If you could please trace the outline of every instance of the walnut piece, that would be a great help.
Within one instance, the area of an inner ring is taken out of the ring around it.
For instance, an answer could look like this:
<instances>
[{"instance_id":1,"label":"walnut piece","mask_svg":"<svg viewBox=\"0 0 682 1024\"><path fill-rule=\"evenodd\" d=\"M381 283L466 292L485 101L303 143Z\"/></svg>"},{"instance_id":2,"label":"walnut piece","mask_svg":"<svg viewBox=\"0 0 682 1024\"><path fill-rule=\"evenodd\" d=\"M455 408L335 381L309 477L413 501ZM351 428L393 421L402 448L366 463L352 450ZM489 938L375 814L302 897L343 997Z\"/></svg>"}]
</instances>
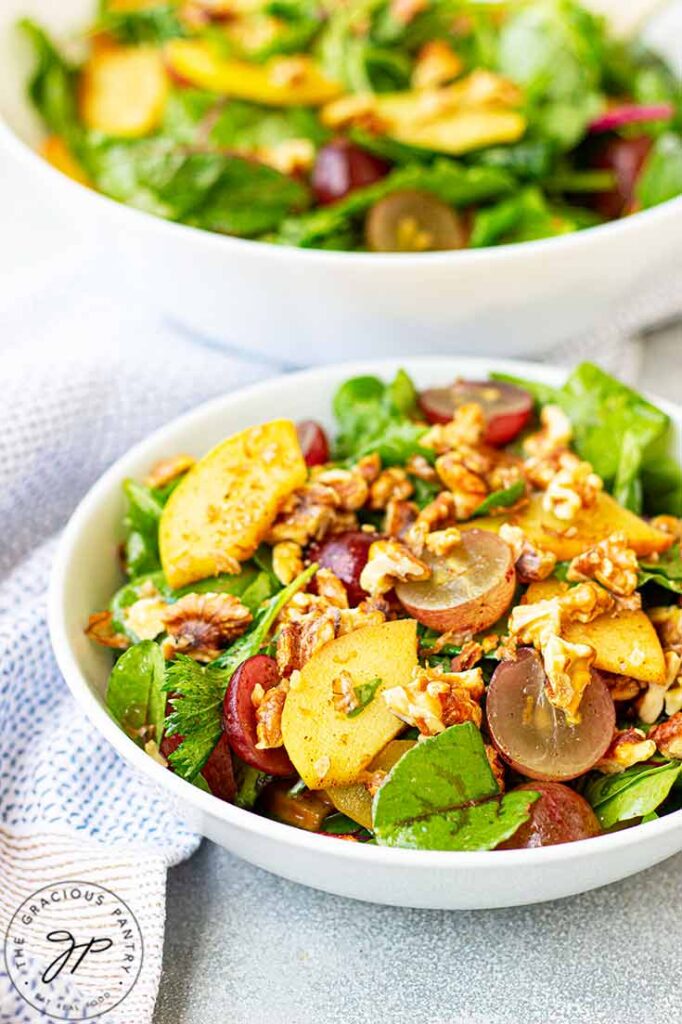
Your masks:
<instances>
[{"instance_id":1,"label":"walnut piece","mask_svg":"<svg viewBox=\"0 0 682 1024\"><path fill-rule=\"evenodd\" d=\"M252 620L252 614L237 597L229 594L208 592L210 593L190 593L168 606L163 615L163 621L168 635L162 646L164 657L170 659L180 652L200 662L213 661L229 643L244 632Z\"/></svg>"},{"instance_id":2,"label":"walnut piece","mask_svg":"<svg viewBox=\"0 0 682 1024\"><path fill-rule=\"evenodd\" d=\"M429 578L431 571L427 565L413 554L406 545L394 539L376 541L370 546L368 560L360 576L360 587L373 597L382 595L392 589L396 582L404 582L410 580L423 580Z\"/></svg>"},{"instance_id":3,"label":"walnut piece","mask_svg":"<svg viewBox=\"0 0 682 1024\"><path fill-rule=\"evenodd\" d=\"M629 547L626 535L622 532L616 532L574 558L570 563L567 575L568 580L573 582L594 578L613 593L624 597L632 595L637 588L638 580L638 562L636 553Z\"/></svg>"},{"instance_id":4,"label":"walnut piece","mask_svg":"<svg viewBox=\"0 0 682 1024\"><path fill-rule=\"evenodd\" d=\"M426 538L435 527L443 528L454 524L456 516L455 500L450 492L442 491L418 513L417 518L405 534L405 542L416 556L420 557L423 552L426 542Z\"/></svg>"},{"instance_id":5,"label":"walnut piece","mask_svg":"<svg viewBox=\"0 0 682 1024\"><path fill-rule=\"evenodd\" d=\"M436 469L444 485L450 492L454 501L456 519L464 521L470 518L489 493L488 485L483 477L466 466L458 452L451 451L439 456L436 462Z\"/></svg>"},{"instance_id":6,"label":"walnut piece","mask_svg":"<svg viewBox=\"0 0 682 1024\"><path fill-rule=\"evenodd\" d=\"M338 507L342 510L348 512L355 511L363 507L368 498L369 488L367 481L361 472L355 469L332 468L325 470L317 476L316 483L332 488L338 497Z\"/></svg>"},{"instance_id":7,"label":"walnut piece","mask_svg":"<svg viewBox=\"0 0 682 1024\"><path fill-rule=\"evenodd\" d=\"M321 540L332 528L338 518L339 498L335 489L318 482L311 482L293 492L284 502L265 539L273 545L283 541L292 541L303 547L313 540Z\"/></svg>"},{"instance_id":8,"label":"walnut piece","mask_svg":"<svg viewBox=\"0 0 682 1024\"><path fill-rule=\"evenodd\" d=\"M113 649L126 650L131 644L130 640L123 634L115 633L113 629L113 615L111 611L103 611L90 614L85 632L89 639L99 644Z\"/></svg>"},{"instance_id":9,"label":"walnut piece","mask_svg":"<svg viewBox=\"0 0 682 1024\"><path fill-rule=\"evenodd\" d=\"M678 688L682 682L682 658L677 652L668 648L664 653L666 669L666 676L663 684L649 683L646 690L636 704L637 712L641 721L650 724L656 722L663 712L664 707L668 708L667 700L668 694L672 689L673 697L671 704L671 711L676 698Z\"/></svg>"},{"instance_id":10,"label":"walnut piece","mask_svg":"<svg viewBox=\"0 0 682 1024\"><path fill-rule=\"evenodd\" d=\"M315 579L318 595L330 606L341 609L348 609L348 595L345 587L342 581L336 576L332 570L325 568L320 568L315 575Z\"/></svg>"},{"instance_id":11,"label":"walnut piece","mask_svg":"<svg viewBox=\"0 0 682 1024\"><path fill-rule=\"evenodd\" d=\"M130 631L140 640L152 640L165 630L164 614L169 606L167 602L157 594L141 597L131 605L124 609L122 613L126 628Z\"/></svg>"},{"instance_id":12,"label":"walnut piece","mask_svg":"<svg viewBox=\"0 0 682 1024\"><path fill-rule=\"evenodd\" d=\"M148 487L159 488L166 486L180 476L185 474L196 462L195 457L183 453L157 461L152 467L144 481Z\"/></svg>"},{"instance_id":13,"label":"walnut piece","mask_svg":"<svg viewBox=\"0 0 682 1024\"><path fill-rule=\"evenodd\" d=\"M629 728L622 730L617 730L608 748L602 758L593 766L596 770L606 774L615 774L623 771L638 763L647 761L656 753L656 743L641 730L636 728Z\"/></svg>"},{"instance_id":14,"label":"walnut piece","mask_svg":"<svg viewBox=\"0 0 682 1024\"><path fill-rule=\"evenodd\" d=\"M475 447L482 442L486 427L485 415L482 407L477 403L465 403L456 408L451 421L445 424L436 424L421 438L420 443L423 447L430 448L440 454L463 447Z\"/></svg>"},{"instance_id":15,"label":"walnut piece","mask_svg":"<svg viewBox=\"0 0 682 1024\"><path fill-rule=\"evenodd\" d=\"M427 534L425 544L428 551L436 556L445 557L461 545L462 539L460 531L456 527L453 526Z\"/></svg>"},{"instance_id":16,"label":"walnut piece","mask_svg":"<svg viewBox=\"0 0 682 1024\"><path fill-rule=\"evenodd\" d=\"M433 40L424 44L418 52L411 78L411 84L414 89L434 88L443 85L457 77L463 71L463 64L462 60L445 40Z\"/></svg>"},{"instance_id":17,"label":"walnut piece","mask_svg":"<svg viewBox=\"0 0 682 1024\"><path fill-rule=\"evenodd\" d=\"M603 489L603 482L599 476L595 474L590 463L580 460L570 452L559 456L557 471L550 480L542 500L543 509L562 521L569 522L583 509L587 509L594 506L600 493Z\"/></svg>"},{"instance_id":18,"label":"walnut piece","mask_svg":"<svg viewBox=\"0 0 682 1024\"><path fill-rule=\"evenodd\" d=\"M564 710L568 723L576 723L580 721L579 708L584 692L591 680L591 669L596 657L596 651L588 644L572 643L554 634L549 639L542 649L544 667L547 679L546 690L548 698L553 706Z\"/></svg>"},{"instance_id":19,"label":"walnut piece","mask_svg":"<svg viewBox=\"0 0 682 1024\"><path fill-rule=\"evenodd\" d=\"M382 696L391 712L407 724L418 728L422 735L432 736L455 724L471 721L480 726L483 714L478 703L484 693L484 682L480 668L454 673L444 673L442 669L417 666L414 670L410 681L407 685L389 688L382 692Z\"/></svg>"},{"instance_id":20,"label":"walnut piece","mask_svg":"<svg viewBox=\"0 0 682 1024\"><path fill-rule=\"evenodd\" d=\"M672 759L682 759L682 712L678 712L663 722L656 726L648 733L648 737L655 743L658 750L665 757Z\"/></svg>"},{"instance_id":21,"label":"walnut piece","mask_svg":"<svg viewBox=\"0 0 682 1024\"><path fill-rule=\"evenodd\" d=\"M543 406L540 413L541 428L538 432L528 435L523 442L523 448L525 453L534 459L546 459L558 453L566 450L572 439L573 433L572 426L567 416L559 406L551 403Z\"/></svg>"},{"instance_id":22,"label":"walnut piece","mask_svg":"<svg viewBox=\"0 0 682 1024\"><path fill-rule=\"evenodd\" d=\"M341 670L338 676L333 679L332 684L333 703L336 710L347 715L351 712L359 707L359 701L355 691L353 679L350 673L346 670Z\"/></svg>"},{"instance_id":23,"label":"walnut piece","mask_svg":"<svg viewBox=\"0 0 682 1024\"><path fill-rule=\"evenodd\" d=\"M540 581L549 577L555 568L557 560L555 555L551 552L542 550L532 545L521 528L504 522L498 532L499 537L507 543L512 550L518 580L522 583L528 583Z\"/></svg>"},{"instance_id":24,"label":"walnut piece","mask_svg":"<svg viewBox=\"0 0 682 1024\"><path fill-rule=\"evenodd\" d=\"M405 470L399 467L391 467L384 470L370 486L370 508L377 510L386 509L390 501L404 501L412 495L414 488Z\"/></svg>"},{"instance_id":25,"label":"walnut piece","mask_svg":"<svg viewBox=\"0 0 682 1024\"><path fill-rule=\"evenodd\" d=\"M303 570L302 547L294 541L281 541L272 547L272 566L274 574L285 587L294 580Z\"/></svg>"},{"instance_id":26,"label":"walnut piece","mask_svg":"<svg viewBox=\"0 0 682 1024\"><path fill-rule=\"evenodd\" d=\"M384 533L389 536L402 539L417 520L419 513L419 507L412 502L391 500L387 503L384 521Z\"/></svg>"},{"instance_id":27,"label":"walnut piece","mask_svg":"<svg viewBox=\"0 0 682 1024\"><path fill-rule=\"evenodd\" d=\"M281 729L282 714L289 687L289 680L284 679L277 685L272 687L265 691L259 686L253 688L252 699L255 708L257 741L256 748L264 750L277 748L283 746L283 739Z\"/></svg>"}]
</instances>

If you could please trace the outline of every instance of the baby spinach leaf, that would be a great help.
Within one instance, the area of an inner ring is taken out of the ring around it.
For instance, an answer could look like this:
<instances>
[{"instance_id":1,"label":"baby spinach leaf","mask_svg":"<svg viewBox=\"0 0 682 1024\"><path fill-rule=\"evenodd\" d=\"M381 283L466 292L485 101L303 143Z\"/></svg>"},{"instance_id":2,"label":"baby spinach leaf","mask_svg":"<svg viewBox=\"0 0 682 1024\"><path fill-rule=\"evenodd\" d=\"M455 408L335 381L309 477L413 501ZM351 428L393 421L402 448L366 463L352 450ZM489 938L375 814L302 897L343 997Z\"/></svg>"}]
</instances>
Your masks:
<instances>
[{"instance_id":1,"label":"baby spinach leaf","mask_svg":"<svg viewBox=\"0 0 682 1024\"><path fill-rule=\"evenodd\" d=\"M609 829L621 822L645 816L654 811L668 796L682 769L682 762L676 761L656 766L648 765L638 765L617 774L594 777L587 785L584 795L592 806L603 827Z\"/></svg>"},{"instance_id":2,"label":"baby spinach leaf","mask_svg":"<svg viewBox=\"0 0 682 1024\"><path fill-rule=\"evenodd\" d=\"M373 807L374 830L379 845L436 850L489 850L510 837L529 818L529 808L538 797L538 793L522 791L501 794L489 764L480 732L471 722L453 726L436 736L423 740L405 754L392 770L374 798Z\"/></svg>"},{"instance_id":3,"label":"baby spinach leaf","mask_svg":"<svg viewBox=\"0 0 682 1024\"><path fill-rule=\"evenodd\" d=\"M534 187L519 191L516 195L505 199L494 205L482 208L475 213L470 244L474 248L500 244L507 244L548 237L553 237L577 230L583 226L567 211L562 214L557 208L551 205L538 188Z\"/></svg>"},{"instance_id":4,"label":"baby spinach leaf","mask_svg":"<svg viewBox=\"0 0 682 1024\"><path fill-rule=\"evenodd\" d=\"M141 745L140 731L146 726L154 726L154 740L159 743L163 733L166 699L163 690L165 671L164 661L160 648L155 642L147 640L136 644L123 653L114 666L109 678L106 695L106 705L111 715L131 738Z\"/></svg>"},{"instance_id":5,"label":"baby spinach leaf","mask_svg":"<svg viewBox=\"0 0 682 1024\"><path fill-rule=\"evenodd\" d=\"M422 454L433 462L433 452L420 446L419 440L425 433L425 426L408 418L416 412L416 391L408 375L401 369L391 383L385 384L379 378L368 376L349 378L337 391L333 401L333 410L341 429L337 441L336 458L355 460L376 450L386 465L403 464L414 454Z\"/></svg>"},{"instance_id":6,"label":"baby spinach leaf","mask_svg":"<svg viewBox=\"0 0 682 1024\"><path fill-rule=\"evenodd\" d=\"M674 198L682 194L682 136L669 131L657 140L647 160L637 184L637 194L644 208L647 209Z\"/></svg>"},{"instance_id":7,"label":"baby spinach leaf","mask_svg":"<svg viewBox=\"0 0 682 1024\"><path fill-rule=\"evenodd\" d=\"M125 556L126 568L129 575L134 578L153 572L160 569L160 563L158 543L158 531L160 519L163 509L163 503L152 489L136 481L130 479L125 481L123 487L127 502L127 508L124 523L127 533Z\"/></svg>"},{"instance_id":8,"label":"baby spinach leaf","mask_svg":"<svg viewBox=\"0 0 682 1024\"><path fill-rule=\"evenodd\" d=\"M97 30L110 34L123 44L162 43L170 39L186 35L185 30L179 17L177 3L161 3L128 10L115 10L105 4L96 26Z\"/></svg>"},{"instance_id":9,"label":"baby spinach leaf","mask_svg":"<svg viewBox=\"0 0 682 1024\"><path fill-rule=\"evenodd\" d=\"M347 717L351 718L356 717L362 713L365 709L374 699L377 691L384 681L380 678L375 678L367 683L359 685L353 689L359 705L347 713Z\"/></svg>"},{"instance_id":10,"label":"baby spinach leaf","mask_svg":"<svg viewBox=\"0 0 682 1024\"><path fill-rule=\"evenodd\" d=\"M641 587L648 583L653 583L675 593L682 594L682 557L679 543L660 556L656 563L640 563L640 567L638 587Z\"/></svg>"},{"instance_id":11,"label":"baby spinach leaf","mask_svg":"<svg viewBox=\"0 0 682 1024\"><path fill-rule=\"evenodd\" d=\"M31 43L35 52L36 64L29 82L28 91L31 101L50 131L73 143L74 137L80 134L78 123L76 96L76 71L64 59L43 29L27 17L18 23L18 27Z\"/></svg>"},{"instance_id":12,"label":"baby spinach leaf","mask_svg":"<svg viewBox=\"0 0 682 1024\"><path fill-rule=\"evenodd\" d=\"M518 480L507 488L493 492L476 508L471 518L492 515L496 510L513 506L525 494L525 484L523 480Z\"/></svg>"},{"instance_id":13,"label":"baby spinach leaf","mask_svg":"<svg viewBox=\"0 0 682 1024\"><path fill-rule=\"evenodd\" d=\"M166 722L166 729L169 735L181 735L185 739L169 757L174 769L182 778L192 781L202 769L221 735L221 711L223 699L233 673L242 662L259 652L282 608L297 591L304 588L317 570L318 566L313 564L297 577L292 583L270 599L257 613L249 629L212 663L203 667L187 656L180 655L167 667L164 691L178 695L170 700L173 709Z\"/></svg>"}]
</instances>

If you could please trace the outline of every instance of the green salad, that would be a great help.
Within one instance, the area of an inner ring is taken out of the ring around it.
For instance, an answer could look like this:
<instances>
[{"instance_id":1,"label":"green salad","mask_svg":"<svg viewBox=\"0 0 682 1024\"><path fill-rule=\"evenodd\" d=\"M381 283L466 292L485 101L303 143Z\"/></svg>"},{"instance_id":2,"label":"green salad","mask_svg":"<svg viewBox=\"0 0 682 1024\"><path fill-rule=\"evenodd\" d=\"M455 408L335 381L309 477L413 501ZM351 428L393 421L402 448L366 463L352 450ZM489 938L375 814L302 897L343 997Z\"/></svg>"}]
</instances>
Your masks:
<instances>
[{"instance_id":1,"label":"green salad","mask_svg":"<svg viewBox=\"0 0 682 1024\"><path fill-rule=\"evenodd\" d=\"M513 379L439 381L420 393L402 370L390 383L368 375L347 380L333 398L335 439L316 421L275 420L243 429L198 458L178 453L150 467L146 480L124 482L127 510L121 533L125 578L105 609L92 613L86 632L116 656L106 692L107 709L127 735L165 768L223 801L293 826L355 842L420 849L468 851L536 847L576 841L645 822L682 808L682 470L668 453L671 425L667 414L593 365L583 364L559 388Z\"/></svg>"},{"instance_id":2,"label":"green salad","mask_svg":"<svg viewBox=\"0 0 682 1024\"><path fill-rule=\"evenodd\" d=\"M639 42L613 39L604 21L573 0L104 0L79 40L52 41L35 22L21 23L35 50L36 64L29 85L30 97L46 128L43 156L64 173L118 201L168 219L215 232L301 247L349 251L414 252L484 247L559 236L648 209L682 194L682 86L668 67Z\"/></svg>"}]
</instances>

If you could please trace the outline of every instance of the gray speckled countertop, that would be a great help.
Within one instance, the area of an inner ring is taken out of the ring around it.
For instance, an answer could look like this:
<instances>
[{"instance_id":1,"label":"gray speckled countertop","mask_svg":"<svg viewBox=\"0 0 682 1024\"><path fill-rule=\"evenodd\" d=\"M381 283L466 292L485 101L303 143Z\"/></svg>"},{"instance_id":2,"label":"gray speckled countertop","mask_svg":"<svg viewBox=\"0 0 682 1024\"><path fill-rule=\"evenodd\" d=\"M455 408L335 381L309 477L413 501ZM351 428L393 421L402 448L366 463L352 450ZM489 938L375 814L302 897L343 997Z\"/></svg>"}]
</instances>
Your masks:
<instances>
[{"instance_id":1,"label":"gray speckled countertop","mask_svg":"<svg viewBox=\"0 0 682 1024\"><path fill-rule=\"evenodd\" d=\"M682 854L633 878L569 900L501 911L447 912L396 909L359 903L296 886L242 862L207 841L193 859L169 872L165 964L154 1024L403 1024L549 1024L678 1024L682 1019L680 900L682 893ZM641 383L649 389L679 401L682 384L682 327L656 336L647 345Z\"/></svg>"}]
</instances>

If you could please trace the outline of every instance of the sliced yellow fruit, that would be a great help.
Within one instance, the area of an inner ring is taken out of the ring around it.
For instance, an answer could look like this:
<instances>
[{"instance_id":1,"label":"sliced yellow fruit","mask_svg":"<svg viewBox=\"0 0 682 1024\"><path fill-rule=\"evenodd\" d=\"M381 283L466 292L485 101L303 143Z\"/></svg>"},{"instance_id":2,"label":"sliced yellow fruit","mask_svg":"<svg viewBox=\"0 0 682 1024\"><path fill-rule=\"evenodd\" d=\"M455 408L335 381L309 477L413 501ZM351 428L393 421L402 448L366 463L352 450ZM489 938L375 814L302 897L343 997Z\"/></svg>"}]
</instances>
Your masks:
<instances>
[{"instance_id":1,"label":"sliced yellow fruit","mask_svg":"<svg viewBox=\"0 0 682 1024\"><path fill-rule=\"evenodd\" d=\"M562 521L543 509L541 494L533 495L526 506L510 516L484 517L473 520L461 528L477 528L498 531L502 523L509 522L520 527L535 546L555 554L559 560L569 560L618 530L625 533L630 547L641 557L666 551L674 541L672 536L654 528L644 520L621 506L609 494L601 493L594 507L581 510L571 521Z\"/></svg>"},{"instance_id":2,"label":"sliced yellow fruit","mask_svg":"<svg viewBox=\"0 0 682 1024\"><path fill-rule=\"evenodd\" d=\"M286 750L301 777L310 789L347 785L356 781L360 773L405 725L390 712L380 693L387 687L406 685L417 663L416 621L405 619L364 628L338 638L325 645L306 663L299 676L294 678L285 703L282 719L282 733ZM357 716L350 716L335 707L333 682L344 670L350 674L354 687L382 680L369 704Z\"/></svg>"},{"instance_id":3,"label":"sliced yellow fruit","mask_svg":"<svg viewBox=\"0 0 682 1024\"><path fill-rule=\"evenodd\" d=\"M81 117L87 128L115 137L135 138L147 135L158 127L163 116L168 92L168 78L160 51L148 45L99 49L91 56L82 71L79 96Z\"/></svg>"},{"instance_id":4,"label":"sliced yellow fruit","mask_svg":"<svg viewBox=\"0 0 682 1024\"><path fill-rule=\"evenodd\" d=\"M85 171L76 160L62 137L53 135L45 139L40 146L40 153L53 167L80 184L91 187L91 183Z\"/></svg>"},{"instance_id":5,"label":"sliced yellow fruit","mask_svg":"<svg viewBox=\"0 0 682 1024\"><path fill-rule=\"evenodd\" d=\"M424 125L411 123L396 127L389 133L395 140L409 145L451 155L458 155L488 146L516 142L525 134L526 120L517 110L480 110L463 111Z\"/></svg>"},{"instance_id":6,"label":"sliced yellow fruit","mask_svg":"<svg viewBox=\"0 0 682 1024\"><path fill-rule=\"evenodd\" d=\"M596 652L595 668L619 675L626 675L643 682L660 683L665 681L666 669L663 651L655 629L644 612L640 610L630 611L623 610L605 614L588 623L569 623L563 629L563 636L572 643L588 643ZM568 589L567 585L555 579L549 579L529 586L525 600L531 604L560 595Z\"/></svg>"},{"instance_id":7,"label":"sliced yellow fruit","mask_svg":"<svg viewBox=\"0 0 682 1024\"><path fill-rule=\"evenodd\" d=\"M163 511L159 532L159 543L162 566L169 584L175 588L223 572L235 571L235 564L251 557L273 521L283 500L306 480L307 470L300 448L294 424L287 420L277 420L241 432L222 442L192 467L173 492Z\"/></svg>"},{"instance_id":8,"label":"sliced yellow fruit","mask_svg":"<svg viewBox=\"0 0 682 1024\"><path fill-rule=\"evenodd\" d=\"M361 782L345 786L337 786L328 788L327 793L336 809L368 829L372 829L372 797L366 787ZM368 767L368 771L389 771L405 753L415 745L416 740L403 740L397 739L390 742L374 759Z\"/></svg>"},{"instance_id":9,"label":"sliced yellow fruit","mask_svg":"<svg viewBox=\"0 0 682 1024\"><path fill-rule=\"evenodd\" d=\"M165 48L165 59L175 75L194 86L235 98L271 106L318 106L326 103L340 94L342 87L327 78L313 59L306 55L295 55L284 57L274 57L261 64L224 58L208 41L175 39L168 42Z\"/></svg>"}]
</instances>

